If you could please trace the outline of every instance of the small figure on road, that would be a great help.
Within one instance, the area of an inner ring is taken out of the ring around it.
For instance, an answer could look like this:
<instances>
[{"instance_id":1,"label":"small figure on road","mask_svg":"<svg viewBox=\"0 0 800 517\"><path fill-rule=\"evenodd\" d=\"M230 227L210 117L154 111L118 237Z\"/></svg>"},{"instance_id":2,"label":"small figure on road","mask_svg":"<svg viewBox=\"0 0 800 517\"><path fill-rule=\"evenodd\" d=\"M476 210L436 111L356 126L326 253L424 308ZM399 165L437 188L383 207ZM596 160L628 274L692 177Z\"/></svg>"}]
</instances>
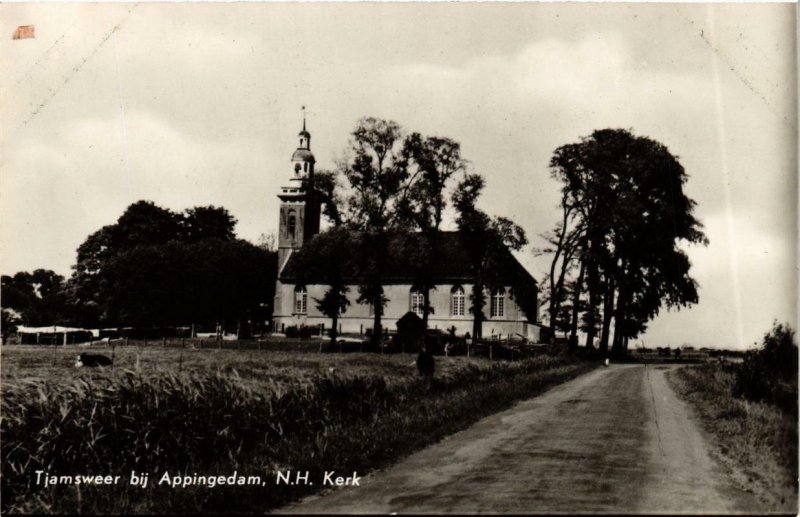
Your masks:
<instances>
[{"instance_id":1,"label":"small figure on road","mask_svg":"<svg viewBox=\"0 0 800 517\"><path fill-rule=\"evenodd\" d=\"M416 362L418 370L421 376L427 378L432 378L435 370L435 361L433 355L428 351L426 346L423 344L421 348Z\"/></svg>"}]
</instances>

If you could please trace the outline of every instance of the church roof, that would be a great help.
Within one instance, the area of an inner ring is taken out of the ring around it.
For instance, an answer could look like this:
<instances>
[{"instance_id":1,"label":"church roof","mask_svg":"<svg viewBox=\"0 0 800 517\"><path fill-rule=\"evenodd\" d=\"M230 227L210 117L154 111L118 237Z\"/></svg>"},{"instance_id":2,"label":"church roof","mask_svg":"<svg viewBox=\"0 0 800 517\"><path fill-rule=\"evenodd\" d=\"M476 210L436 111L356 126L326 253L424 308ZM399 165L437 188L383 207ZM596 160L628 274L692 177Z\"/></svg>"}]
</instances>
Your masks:
<instances>
[{"instance_id":1,"label":"church roof","mask_svg":"<svg viewBox=\"0 0 800 517\"><path fill-rule=\"evenodd\" d=\"M469 250L467 238L462 232L440 232L433 272L433 277L437 283L469 283L473 277L470 271ZM385 257L386 259L384 280L385 284L412 283L415 277L415 265L409 254L420 238L420 233L398 233L390 235ZM523 283L530 288L536 288L536 281L507 248L499 254L499 264L494 267L493 276L496 283L511 286ZM284 282L302 281L306 283L323 282L300 270L302 259L303 247L292 254L280 274L280 280ZM358 258L354 249L352 255L344 258L342 262L343 277L347 283L358 283L360 279Z\"/></svg>"}]
</instances>

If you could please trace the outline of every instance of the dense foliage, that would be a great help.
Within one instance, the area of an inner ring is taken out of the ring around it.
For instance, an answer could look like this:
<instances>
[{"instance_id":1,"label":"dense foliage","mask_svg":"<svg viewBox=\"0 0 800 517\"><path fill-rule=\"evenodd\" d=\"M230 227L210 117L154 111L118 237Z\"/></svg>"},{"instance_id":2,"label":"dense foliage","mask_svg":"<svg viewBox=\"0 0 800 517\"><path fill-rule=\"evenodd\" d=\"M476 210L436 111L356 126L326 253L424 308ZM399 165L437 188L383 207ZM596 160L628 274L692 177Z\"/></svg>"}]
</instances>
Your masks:
<instances>
[{"instance_id":1,"label":"dense foliage","mask_svg":"<svg viewBox=\"0 0 800 517\"><path fill-rule=\"evenodd\" d=\"M689 274L690 262L679 243L708 244L700 223L693 215L694 201L686 196L682 187L688 178L682 166L662 143L618 129L596 130L580 142L558 147L551 160L552 175L562 184L562 218L552 233L546 236L553 248L546 250L553 253L548 288L550 325L556 329L569 329L571 346L577 346L577 331L585 332L587 347L592 347L597 335L601 351L606 352L610 343L615 354L625 352L628 340L646 331L648 322L657 315L662 306L681 307L697 302L697 285Z\"/></svg>"},{"instance_id":2,"label":"dense foliage","mask_svg":"<svg viewBox=\"0 0 800 517\"><path fill-rule=\"evenodd\" d=\"M25 324L30 326L63 324L69 322L74 317L70 306L67 302L64 277L50 270L38 269L31 273L25 272L19 272L12 276L3 275L0 281L0 289L2 293L2 330L4 339L18 324Z\"/></svg>"},{"instance_id":3,"label":"dense foliage","mask_svg":"<svg viewBox=\"0 0 800 517\"><path fill-rule=\"evenodd\" d=\"M179 214L146 201L139 201L129 206L117 221L91 234L79 247L72 277L68 280L50 271L42 270L2 277L4 332L11 323L33 325L71 324L81 326L163 326L202 323L231 322L264 314L264 304L271 305L277 271L275 253L236 238L234 229L236 221L225 209L213 206L193 207Z\"/></svg>"},{"instance_id":4,"label":"dense foliage","mask_svg":"<svg viewBox=\"0 0 800 517\"><path fill-rule=\"evenodd\" d=\"M771 331L764 336L761 348L746 355L744 362L737 367L735 381L732 387L733 395L751 400L772 404L793 415L798 415L798 349L795 339L795 332L787 325L775 323Z\"/></svg>"}]
</instances>

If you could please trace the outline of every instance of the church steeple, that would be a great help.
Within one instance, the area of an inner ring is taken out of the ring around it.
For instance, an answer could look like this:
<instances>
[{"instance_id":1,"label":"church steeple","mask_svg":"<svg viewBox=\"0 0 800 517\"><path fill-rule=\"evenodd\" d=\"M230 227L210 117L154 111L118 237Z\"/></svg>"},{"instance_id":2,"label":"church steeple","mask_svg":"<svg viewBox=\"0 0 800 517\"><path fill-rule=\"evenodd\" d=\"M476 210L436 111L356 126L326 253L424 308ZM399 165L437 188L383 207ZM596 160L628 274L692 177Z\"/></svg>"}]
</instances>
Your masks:
<instances>
[{"instance_id":1,"label":"church steeple","mask_svg":"<svg viewBox=\"0 0 800 517\"><path fill-rule=\"evenodd\" d=\"M311 136L306 127L305 106L303 106L303 128L298 134L299 144L292 156L292 165L295 176L313 181L313 172L315 159L310 149L310 142Z\"/></svg>"},{"instance_id":2,"label":"church steeple","mask_svg":"<svg viewBox=\"0 0 800 517\"><path fill-rule=\"evenodd\" d=\"M278 196L281 200L278 242L279 271L282 269L292 252L298 249L307 241L319 232L320 222L320 204L318 196L314 188L314 169L315 159L310 149L310 133L306 130L305 107L303 107L303 129L298 133L299 143L291 158L292 172L289 178L288 186L283 186Z\"/></svg>"}]
</instances>

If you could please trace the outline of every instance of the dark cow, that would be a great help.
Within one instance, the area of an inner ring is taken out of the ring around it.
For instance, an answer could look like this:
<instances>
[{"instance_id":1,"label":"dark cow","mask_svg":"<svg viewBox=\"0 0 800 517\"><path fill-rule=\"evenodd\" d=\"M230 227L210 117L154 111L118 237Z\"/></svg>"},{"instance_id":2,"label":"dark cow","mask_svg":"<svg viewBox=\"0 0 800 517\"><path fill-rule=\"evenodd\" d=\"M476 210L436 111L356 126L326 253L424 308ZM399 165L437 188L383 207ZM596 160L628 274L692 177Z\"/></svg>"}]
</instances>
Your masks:
<instances>
[{"instance_id":1,"label":"dark cow","mask_svg":"<svg viewBox=\"0 0 800 517\"><path fill-rule=\"evenodd\" d=\"M102 354L98 354L82 353L77 358L75 365L77 367L88 367L107 366L112 365L112 359Z\"/></svg>"}]
</instances>

